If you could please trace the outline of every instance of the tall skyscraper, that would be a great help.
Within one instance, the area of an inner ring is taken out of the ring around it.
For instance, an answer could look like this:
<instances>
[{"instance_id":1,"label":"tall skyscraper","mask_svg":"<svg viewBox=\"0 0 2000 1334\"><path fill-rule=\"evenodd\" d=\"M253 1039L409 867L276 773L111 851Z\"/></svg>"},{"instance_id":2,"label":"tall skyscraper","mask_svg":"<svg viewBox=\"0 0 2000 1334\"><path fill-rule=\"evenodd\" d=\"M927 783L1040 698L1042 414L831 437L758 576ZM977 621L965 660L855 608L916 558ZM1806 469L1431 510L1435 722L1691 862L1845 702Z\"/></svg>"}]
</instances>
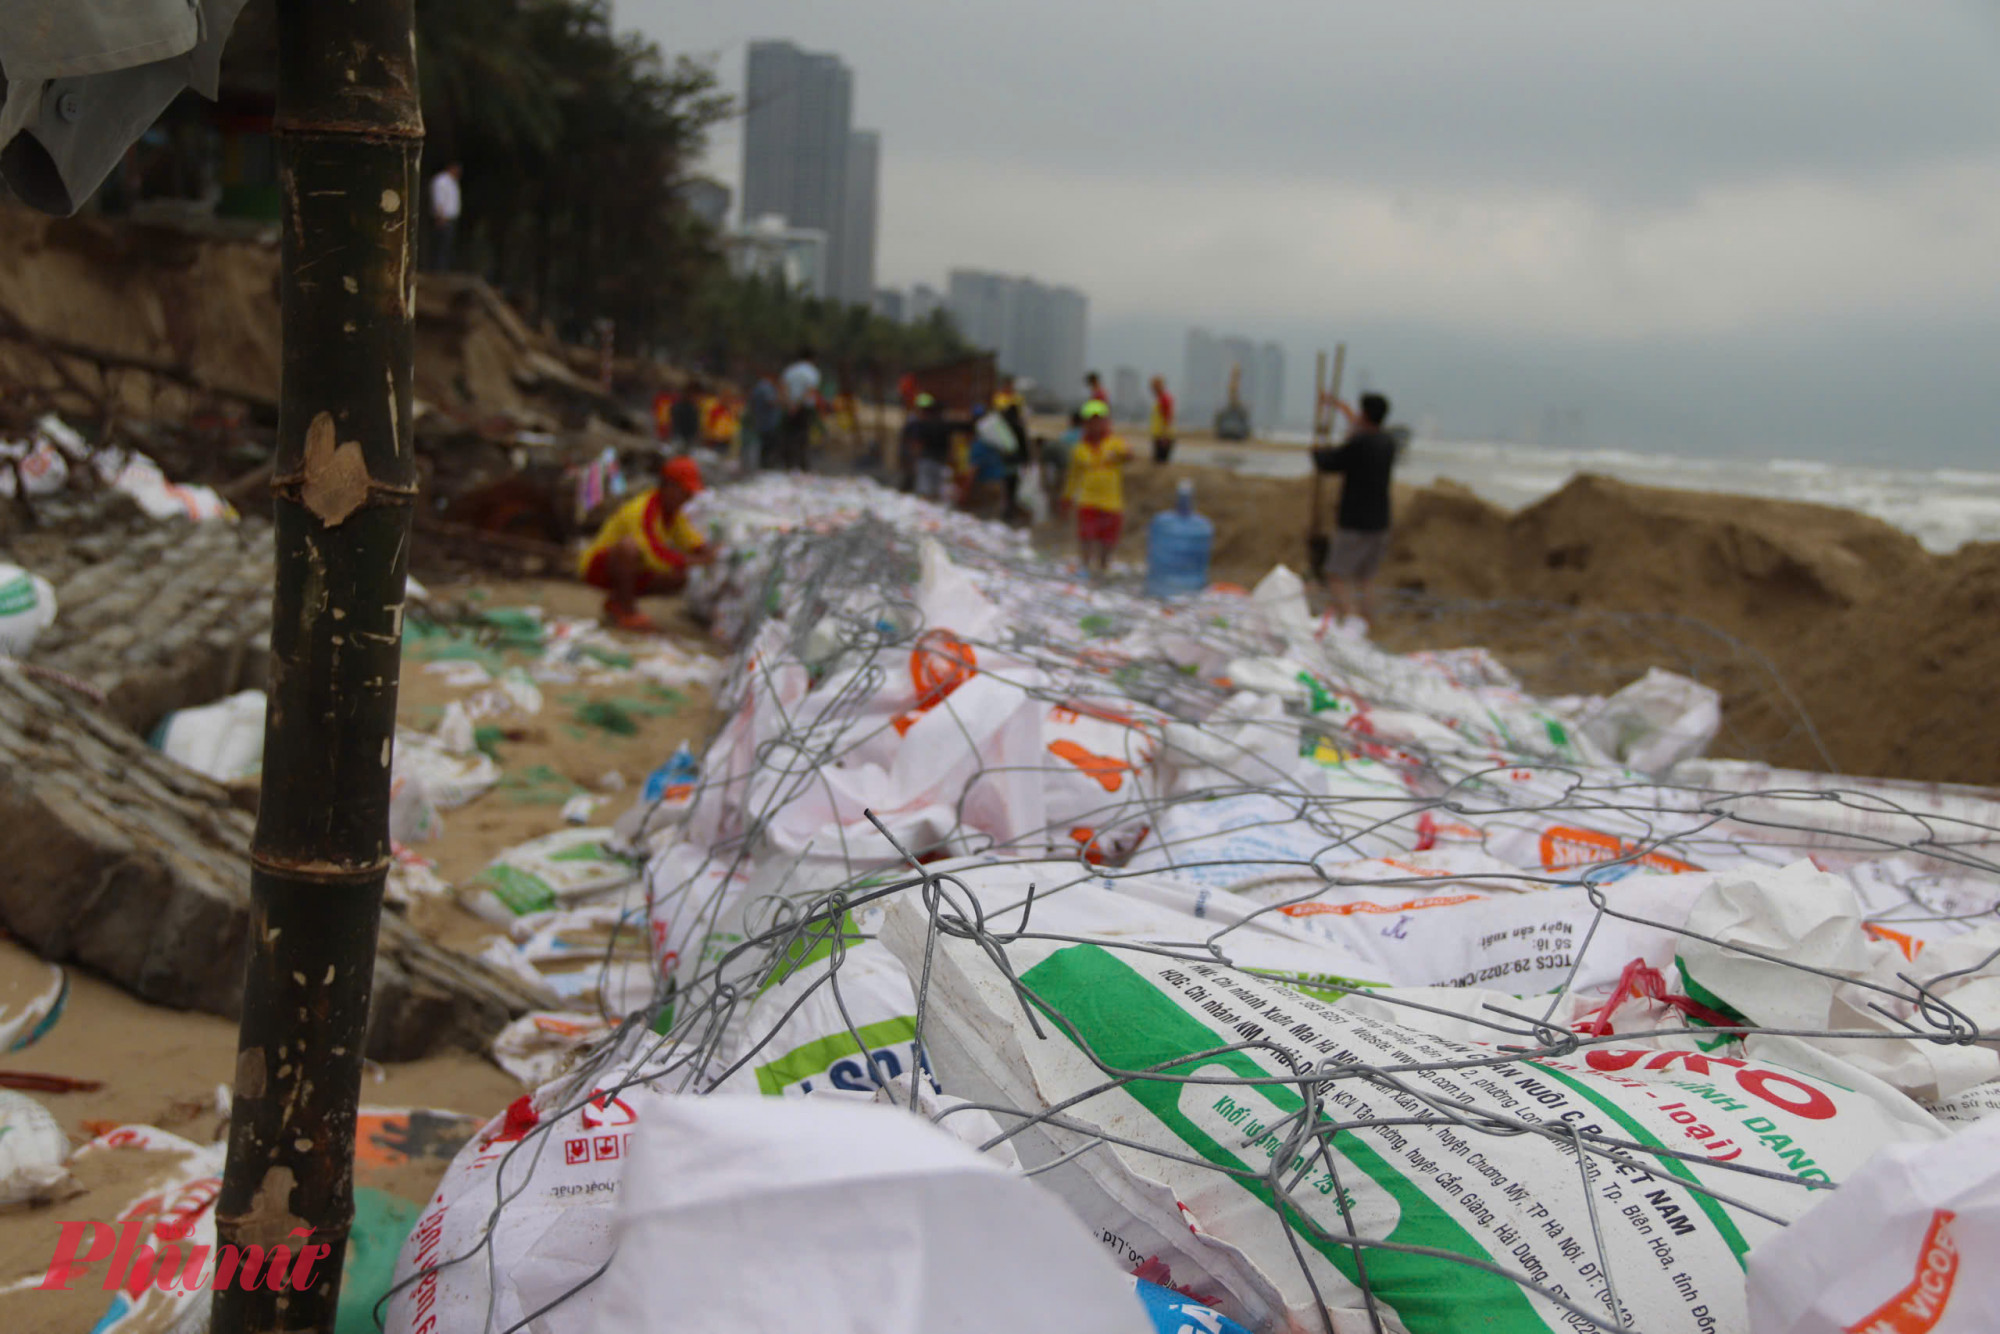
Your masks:
<instances>
[{"instance_id":1,"label":"tall skyscraper","mask_svg":"<svg viewBox=\"0 0 2000 1334\"><path fill-rule=\"evenodd\" d=\"M1034 381L1036 400L1051 404L1070 404L1083 398L1082 378L1086 368L1088 300L1075 288L1046 286L1032 279L957 268L948 275L947 305L961 334L972 344L996 352L1002 370Z\"/></svg>"},{"instance_id":2,"label":"tall skyscraper","mask_svg":"<svg viewBox=\"0 0 2000 1334\"><path fill-rule=\"evenodd\" d=\"M1284 421L1284 354L1282 346L1275 342L1267 341L1259 347L1256 358L1255 397L1252 410L1257 430L1268 432L1278 429Z\"/></svg>"},{"instance_id":3,"label":"tall skyscraper","mask_svg":"<svg viewBox=\"0 0 2000 1334\"><path fill-rule=\"evenodd\" d=\"M829 237L822 294L865 305L872 300L879 136L866 132L857 136L852 128L853 74L836 55L803 51L788 41L766 40L749 43L746 64L741 217L746 224L773 214L795 229L822 231ZM850 169L858 165L865 179L850 190Z\"/></svg>"},{"instance_id":4,"label":"tall skyscraper","mask_svg":"<svg viewBox=\"0 0 2000 1334\"><path fill-rule=\"evenodd\" d=\"M1145 415L1147 400L1142 384L1140 373L1136 368L1121 365L1115 368L1112 375L1111 401L1114 412L1119 419L1127 421L1135 420Z\"/></svg>"},{"instance_id":5,"label":"tall skyscraper","mask_svg":"<svg viewBox=\"0 0 2000 1334\"><path fill-rule=\"evenodd\" d=\"M852 304L867 304L873 299L875 274L880 147L880 134L872 130L855 130L848 137L843 213L838 237L842 250L839 262L837 297Z\"/></svg>"},{"instance_id":6,"label":"tall skyscraper","mask_svg":"<svg viewBox=\"0 0 2000 1334\"><path fill-rule=\"evenodd\" d=\"M1198 429L1205 429L1216 411L1225 401L1227 370L1220 342L1203 327L1189 328L1186 338L1184 374L1177 414L1182 421Z\"/></svg>"}]
</instances>

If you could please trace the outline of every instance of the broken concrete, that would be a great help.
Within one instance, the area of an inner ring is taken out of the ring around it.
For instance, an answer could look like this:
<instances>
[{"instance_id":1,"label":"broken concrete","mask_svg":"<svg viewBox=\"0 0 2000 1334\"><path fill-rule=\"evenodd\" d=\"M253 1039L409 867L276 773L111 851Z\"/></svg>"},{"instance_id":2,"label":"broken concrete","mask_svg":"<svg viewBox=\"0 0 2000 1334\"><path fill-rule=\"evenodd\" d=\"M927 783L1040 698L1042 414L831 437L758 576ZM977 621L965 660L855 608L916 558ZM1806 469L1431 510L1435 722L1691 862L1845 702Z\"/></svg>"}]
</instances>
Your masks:
<instances>
[{"instance_id":1,"label":"broken concrete","mask_svg":"<svg viewBox=\"0 0 2000 1334\"><path fill-rule=\"evenodd\" d=\"M29 677L19 666L0 659L0 926L52 960L86 964L148 1001L234 1016L240 1000L249 906L249 854L254 825L224 787L171 762L77 693ZM374 1059L409 1059L446 1044L480 1049L511 1019L555 1000L518 980L427 942L393 914L382 927L369 1046Z\"/></svg>"},{"instance_id":2,"label":"broken concrete","mask_svg":"<svg viewBox=\"0 0 2000 1334\"><path fill-rule=\"evenodd\" d=\"M169 711L203 704L241 689L263 685L274 560L272 529L266 523L148 523L143 527L102 531L66 542L66 564L36 563L35 569L55 585L59 618L37 644L29 661L79 680L103 695L105 713L126 727L147 734Z\"/></svg>"}]
</instances>

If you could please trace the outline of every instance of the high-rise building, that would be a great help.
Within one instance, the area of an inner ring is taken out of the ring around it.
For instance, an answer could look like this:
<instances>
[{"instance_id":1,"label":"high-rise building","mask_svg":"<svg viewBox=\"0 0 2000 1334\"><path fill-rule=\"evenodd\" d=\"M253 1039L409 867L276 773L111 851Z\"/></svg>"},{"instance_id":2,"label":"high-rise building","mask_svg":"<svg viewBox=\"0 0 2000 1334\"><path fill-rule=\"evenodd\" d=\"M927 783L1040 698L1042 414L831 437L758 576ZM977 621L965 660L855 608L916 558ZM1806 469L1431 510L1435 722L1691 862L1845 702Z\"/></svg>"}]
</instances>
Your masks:
<instances>
[{"instance_id":1,"label":"high-rise building","mask_svg":"<svg viewBox=\"0 0 2000 1334\"><path fill-rule=\"evenodd\" d=\"M879 136L852 131L852 71L835 55L804 51L787 41L766 40L749 43L746 64L741 216L748 221L775 214L793 229L819 231L828 236L823 294L863 305L872 301ZM850 169L858 166L864 179L850 189Z\"/></svg>"},{"instance_id":2,"label":"high-rise building","mask_svg":"<svg viewBox=\"0 0 2000 1334\"><path fill-rule=\"evenodd\" d=\"M1048 406L1075 403L1083 397L1082 379L1086 369L1088 301L1076 288L1046 286L1032 279L957 268L949 273L947 305L959 330L969 343L996 352L1002 370L1032 381L1032 398Z\"/></svg>"},{"instance_id":3,"label":"high-rise building","mask_svg":"<svg viewBox=\"0 0 2000 1334\"><path fill-rule=\"evenodd\" d=\"M874 293L879 185L880 134L872 130L855 130L848 137L844 206L838 237L842 250L838 265L838 288L834 294L851 304L869 304Z\"/></svg>"},{"instance_id":4,"label":"high-rise building","mask_svg":"<svg viewBox=\"0 0 2000 1334\"><path fill-rule=\"evenodd\" d=\"M901 324L905 320L906 302L905 295L900 289L888 288L876 288L873 297L873 309L878 316Z\"/></svg>"},{"instance_id":5,"label":"high-rise building","mask_svg":"<svg viewBox=\"0 0 2000 1334\"><path fill-rule=\"evenodd\" d=\"M934 288L924 283L915 283L909 290L906 306L906 317L909 323L916 324L929 320L932 315L947 305L945 297Z\"/></svg>"},{"instance_id":6,"label":"high-rise building","mask_svg":"<svg viewBox=\"0 0 2000 1334\"><path fill-rule=\"evenodd\" d=\"M1128 421L1137 420L1146 414L1146 402L1140 372L1135 368L1128 366L1119 366L1114 369L1112 378L1111 401L1114 414L1119 420Z\"/></svg>"},{"instance_id":7,"label":"high-rise building","mask_svg":"<svg viewBox=\"0 0 2000 1334\"><path fill-rule=\"evenodd\" d=\"M1189 328L1186 338L1184 376L1176 412L1180 420L1197 429L1205 429L1218 409L1226 400L1227 371L1220 342L1204 328Z\"/></svg>"},{"instance_id":8,"label":"high-rise building","mask_svg":"<svg viewBox=\"0 0 2000 1334\"><path fill-rule=\"evenodd\" d=\"M1267 341L1259 347L1256 359L1255 395L1252 410L1257 429L1268 432L1278 429L1284 422L1284 354L1282 346L1275 342Z\"/></svg>"}]
</instances>

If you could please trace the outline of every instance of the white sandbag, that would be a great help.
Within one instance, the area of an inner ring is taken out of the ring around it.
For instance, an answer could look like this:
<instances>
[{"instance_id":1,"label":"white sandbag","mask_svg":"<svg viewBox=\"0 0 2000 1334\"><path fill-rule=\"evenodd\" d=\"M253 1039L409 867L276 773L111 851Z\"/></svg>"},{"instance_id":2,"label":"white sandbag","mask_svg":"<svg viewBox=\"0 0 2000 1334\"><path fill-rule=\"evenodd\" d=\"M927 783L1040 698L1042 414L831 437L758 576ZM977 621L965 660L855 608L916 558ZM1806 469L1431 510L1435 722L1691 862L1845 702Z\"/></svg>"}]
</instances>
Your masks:
<instances>
[{"instance_id":1,"label":"white sandbag","mask_svg":"<svg viewBox=\"0 0 2000 1334\"><path fill-rule=\"evenodd\" d=\"M69 477L68 462L62 452L49 439L38 437L28 441L14 442L0 441L0 498L13 499L17 493L16 470L29 497L52 495L66 488Z\"/></svg>"},{"instance_id":2,"label":"white sandbag","mask_svg":"<svg viewBox=\"0 0 2000 1334\"><path fill-rule=\"evenodd\" d=\"M612 1223L634 1129L668 1097L639 1081L629 1065L609 1065L588 1080L564 1079L519 1099L460 1149L402 1247L384 1325L387 1334L447 1334L522 1326L529 1315L550 1307L531 1327L539 1334L586 1334L603 1288L589 1281L613 1255Z\"/></svg>"},{"instance_id":3,"label":"white sandbag","mask_svg":"<svg viewBox=\"0 0 2000 1334\"><path fill-rule=\"evenodd\" d=\"M1944 1124L1955 1127L1964 1127L2000 1114L2000 1081L1978 1085L1930 1105L1930 1110Z\"/></svg>"},{"instance_id":4,"label":"white sandbag","mask_svg":"<svg viewBox=\"0 0 2000 1334\"><path fill-rule=\"evenodd\" d=\"M1352 987L1381 985L1362 961L1328 940L1311 937L1279 914L1256 915L1255 905L1217 891L1191 891L1156 877L1098 874L1073 862L1004 862L993 866L966 859L934 863L928 870L953 877L950 892L963 903L977 902L989 930L1167 948L1177 957L1203 962L1227 961L1262 975L1331 996L1345 995Z\"/></svg>"},{"instance_id":5,"label":"white sandbag","mask_svg":"<svg viewBox=\"0 0 2000 1334\"><path fill-rule=\"evenodd\" d=\"M24 1094L0 1089L0 1206L52 1198L68 1179L69 1142L56 1119L42 1104Z\"/></svg>"},{"instance_id":6,"label":"white sandbag","mask_svg":"<svg viewBox=\"0 0 2000 1334\"><path fill-rule=\"evenodd\" d=\"M653 998L655 978L645 916L641 908L618 897L528 913L508 923L509 938L489 941L482 956L558 997L568 1010L589 1014L624 1015L640 1008Z\"/></svg>"},{"instance_id":7,"label":"white sandbag","mask_svg":"<svg viewBox=\"0 0 2000 1334\"><path fill-rule=\"evenodd\" d=\"M609 828L590 827L565 829L520 844L499 855L464 888L467 906L486 919L506 926L528 914L545 912L592 896L606 895L637 883L640 869L632 859L616 849Z\"/></svg>"},{"instance_id":8,"label":"white sandbag","mask_svg":"<svg viewBox=\"0 0 2000 1334\"><path fill-rule=\"evenodd\" d=\"M1020 1134L1020 1156L1030 1169L1078 1155L1042 1175L1112 1250L1131 1257L1160 1256L1180 1280L1227 1293L1224 1313L1253 1327L1312 1328L1321 1319L1263 1175L1279 1150L1291 1154L1288 1201L1329 1235L1295 1234L1339 1331L1370 1329L1341 1204L1362 1236L1440 1249L1501 1267L1507 1278L1429 1256L1371 1250L1365 1259L1375 1297L1409 1329L1568 1329L1570 1310L1522 1281L1536 1280L1613 1325L1591 1214L1602 1220L1602 1255L1632 1326L1658 1334L1702 1334L1745 1327L1741 1256L1790 1217L1810 1206L1810 1184L1840 1180L1882 1144L1940 1139L1945 1130L1918 1107L1886 1089L1879 1098L1773 1067L1679 1051L1589 1049L1575 1060L1498 1061L1498 1048L1451 1043L1225 969L1088 944L1018 940L1004 948L1015 974L1049 1016L1037 1037L1015 987L974 942L935 939L925 1036L941 1085L954 1096L1033 1111L1063 1105L1062 1118ZM1357 1064L1389 1067L1413 1094L1549 1134L1483 1135L1455 1121L1377 1126L1352 1123L1425 1115L1425 1104L1392 1087L1352 1078L1320 1085L1325 1117L1350 1126L1326 1147L1340 1182L1307 1138L1293 1142L1301 1099L1280 1081L1296 1069ZM1650 1173L1637 1178L1598 1155L1587 1197L1568 1131L1646 1146L1626 1151ZM901 897L888 907L884 939L908 965L923 955L928 920L920 905ZM1112 1081L1105 1072L1164 1068L1175 1077ZM1799 1177L1794 1181L1731 1172L1734 1163ZM1095 1129L1115 1127L1122 1143L1091 1146ZM1748 1209L1688 1188L1710 1186ZM1250 1039L1270 1046L1222 1051Z\"/></svg>"},{"instance_id":9,"label":"white sandbag","mask_svg":"<svg viewBox=\"0 0 2000 1334\"><path fill-rule=\"evenodd\" d=\"M1219 891L1164 893L1158 886L1146 889L1154 898L1219 924L1247 919L1275 924L1328 945L1355 962L1356 975L1398 986L1488 987L1522 997L1562 987L1581 992L1609 989L1635 959L1659 971L1673 967L1681 924L1706 887L1706 877L1644 875L1599 892L1619 916L1601 913L1587 889L1571 889L1491 895L1454 887L1368 885L1315 890L1295 881L1263 903Z\"/></svg>"},{"instance_id":10,"label":"white sandbag","mask_svg":"<svg viewBox=\"0 0 2000 1334\"><path fill-rule=\"evenodd\" d=\"M436 871L434 863L402 845L392 842L392 859L384 887L385 902L398 907L407 908L422 900L440 900L450 897L450 886Z\"/></svg>"},{"instance_id":11,"label":"white sandbag","mask_svg":"<svg viewBox=\"0 0 2000 1334\"><path fill-rule=\"evenodd\" d=\"M436 840L443 833L443 818L419 774L407 768L401 774L392 773L390 793L389 825L392 844L408 846Z\"/></svg>"},{"instance_id":12,"label":"white sandbag","mask_svg":"<svg viewBox=\"0 0 2000 1334\"><path fill-rule=\"evenodd\" d=\"M25 657L32 649L37 639L56 619L57 603L54 591L48 581L17 566L0 561L0 657Z\"/></svg>"},{"instance_id":13,"label":"white sandbag","mask_svg":"<svg viewBox=\"0 0 2000 1334\"><path fill-rule=\"evenodd\" d=\"M1316 876L1315 867L1401 851L1396 838L1372 826L1375 822L1322 799L1321 793L1248 792L1205 800L1181 800L1158 807L1153 835L1132 857L1130 868L1156 872L1191 886L1237 891L1279 877ZM1401 788L1386 780L1379 786L1379 796L1399 798Z\"/></svg>"},{"instance_id":14,"label":"white sandbag","mask_svg":"<svg viewBox=\"0 0 2000 1334\"><path fill-rule=\"evenodd\" d=\"M103 1134L77 1150L77 1160L101 1155L120 1160L112 1178L118 1183L111 1192L93 1192L83 1213L105 1232L98 1235L87 1226L68 1278L70 1289L105 1289L105 1305L92 1334L149 1334L207 1327L194 1321L210 1305L218 1264L215 1211L227 1144L198 1144L148 1125L125 1125ZM300 1237L283 1238L280 1263L290 1277L298 1273ZM171 1263L179 1283L170 1290L162 1286L160 1270ZM307 1274L323 1273L323 1253L316 1251ZM90 1243L101 1240L110 1244L100 1253ZM106 1257L93 1262L85 1258L95 1253ZM123 1245L128 1236L138 1244Z\"/></svg>"},{"instance_id":15,"label":"white sandbag","mask_svg":"<svg viewBox=\"0 0 2000 1334\"><path fill-rule=\"evenodd\" d=\"M1030 466L1022 470L1016 496L1017 502L1028 514L1032 524L1038 526L1048 521L1050 513L1049 499L1042 482L1039 468Z\"/></svg>"},{"instance_id":16,"label":"white sandbag","mask_svg":"<svg viewBox=\"0 0 2000 1334\"><path fill-rule=\"evenodd\" d=\"M69 989L68 976L60 966L49 963L15 941L0 941L0 1054L23 1050L38 1041L59 1021L66 1007Z\"/></svg>"},{"instance_id":17,"label":"white sandbag","mask_svg":"<svg viewBox=\"0 0 2000 1334\"><path fill-rule=\"evenodd\" d=\"M264 691L252 689L232 695L209 705L169 713L157 735L157 746L166 756L188 768L223 783L251 778L261 771L265 736L266 697Z\"/></svg>"},{"instance_id":18,"label":"white sandbag","mask_svg":"<svg viewBox=\"0 0 2000 1334\"><path fill-rule=\"evenodd\" d=\"M100 457L114 460L108 466L115 469L108 480L113 488L130 496L149 517L158 520L182 518L197 522L234 518L236 512L212 487L176 484L168 480L156 462L142 454L119 455L117 450ZM100 471L106 471L107 465L100 464Z\"/></svg>"},{"instance_id":19,"label":"white sandbag","mask_svg":"<svg viewBox=\"0 0 2000 1334\"><path fill-rule=\"evenodd\" d=\"M1811 1038L1810 1043L1926 1102L1936 1103L2000 1076L2000 1053L1978 1046L1936 1043L1916 1037L1872 1007L1894 1002L1881 991L1851 985L1864 978L1893 992L1909 990L1895 978L1906 962L1895 944L1871 937L1863 928L1860 904L1849 881L1801 862L1778 872L1717 874L1689 913L1677 961L1690 995L1725 1014L1739 1014L1756 1026L1785 1030L1881 1033L1885 1037ZM1930 947L1963 952L1968 970L1993 950L1970 935ZM1900 1018L1910 1018L1914 1007L1905 1002Z\"/></svg>"},{"instance_id":20,"label":"white sandbag","mask_svg":"<svg viewBox=\"0 0 2000 1334\"><path fill-rule=\"evenodd\" d=\"M398 728L392 760L392 781L407 779L421 785L428 801L439 811L448 811L464 806L490 790L500 780L499 766L488 756L470 746L470 733L453 724L450 733L430 734Z\"/></svg>"},{"instance_id":21,"label":"white sandbag","mask_svg":"<svg viewBox=\"0 0 2000 1334\"><path fill-rule=\"evenodd\" d=\"M806 927L744 1015L727 1062L735 1070L717 1086L717 1091L799 1097L827 1088L865 1093L918 1069L914 994L904 966L878 942L864 938L849 918L838 924L828 922Z\"/></svg>"},{"instance_id":22,"label":"white sandbag","mask_svg":"<svg viewBox=\"0 0 2000 1334\"><path fill-rule=\"evenodd\" d=\"M1590 713L1580 730L1614 758L1639 771L1659 775L1680 762L1700 756L1719 730L1721 719L1720 695L1714 688L1654 666L1640 679L1620 689Z\"/></svg>"},{"instance_id":23,"label":"white sandbag","mask_svg":"<svg viewBox=\"0 0 2000 1334\"><path fill-rule=\"evenodd\" d=\"M810 1328L816 1334L1015 1334L1026 1329L1057 1328L1077 1334L1147 1334L1153 1326L1119 1272L1060 1203L907 1111L820 1099L757 1101L682 1098L663 1101L633 1133L633 1157L618 1216L616 1254L599 1286L594 1334L653 1334L669 1310L673 1329L693 1334Z\"/></svg>"},{"instance_id":24,"label":"white sandbag","mask_svg":"<svg viewBox=\"0 0 2000 1334\"><path fill-rule=\"evenodd\" d=\"M1942 1142L1887 1145L1842 1184L1841 1190L1752 1251L1747 1270L1752 1334L1982 1334L2000 1327L2000 1273L1990 1261L2000 1250L2000 1121L1986 1121Z\"/></svg>"},{"instance_id":25,"label":"white sandbag","mask_svg":"<svg viewBox=\"0 0 2000 1334\"><path fill-rule=\"evenodd\" d=\"M597 1016L568 1012L533 1011L509 1023L494 1038L489 1049L496 1064L530 1088L543 1085L565 1073L579 1057L604 1040L614 1026Z\"/></svg>"}]
</instances>

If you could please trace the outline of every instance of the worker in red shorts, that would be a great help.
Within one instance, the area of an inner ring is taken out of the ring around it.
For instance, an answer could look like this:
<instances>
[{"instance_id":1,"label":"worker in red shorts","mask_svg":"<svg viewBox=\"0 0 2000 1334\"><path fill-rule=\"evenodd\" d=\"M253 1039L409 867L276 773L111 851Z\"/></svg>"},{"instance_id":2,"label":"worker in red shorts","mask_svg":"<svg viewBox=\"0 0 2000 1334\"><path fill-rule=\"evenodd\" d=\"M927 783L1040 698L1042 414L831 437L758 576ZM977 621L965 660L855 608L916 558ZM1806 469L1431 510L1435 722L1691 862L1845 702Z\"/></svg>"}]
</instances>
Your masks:
<instances>
[{"instance_id":1,"label":"worker in red shorts","mask_svg":"<svg viewBox=\"0 0 2000 1334\"><path fill-rule=\"evenodd\" d=\"M584 582L605 591L604 620L617 628L638 632L653 632L657 627L637 609L637 597L676 592L685 585L689 567L708 564L715 558L712 550L684 513L685 504L704 488L699 466L686 456L670 459L661 466L659 484L630 498L608 518L579 559L579 572Z\"/></svg>"},{"instance_id":2,"label":"worker in red shorts","mask_svg":"<svg viewBox=\"0 0 2000 1334\"><path fill-rule=\"evenodd\" d=\"M1123 475L1132 453L1124 440L1112 433L1109 406L1097 398L1085 402L1079 412L1083 439L1071 450L1064 499L1076 506L1079 555L1085 570L1105 571L1121 534L1124 514Z\"/></svg>"}]
</instances>

